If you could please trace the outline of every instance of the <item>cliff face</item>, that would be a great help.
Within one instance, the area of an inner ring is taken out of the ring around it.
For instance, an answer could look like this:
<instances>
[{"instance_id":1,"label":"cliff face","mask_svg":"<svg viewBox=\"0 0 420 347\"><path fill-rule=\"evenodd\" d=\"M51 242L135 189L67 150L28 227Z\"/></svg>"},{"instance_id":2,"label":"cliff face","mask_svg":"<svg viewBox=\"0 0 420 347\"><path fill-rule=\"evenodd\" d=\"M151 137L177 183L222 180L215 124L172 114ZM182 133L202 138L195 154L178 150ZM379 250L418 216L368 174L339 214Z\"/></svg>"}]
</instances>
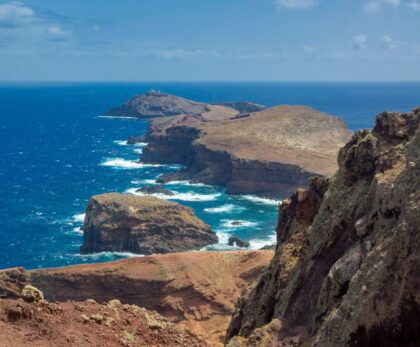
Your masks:
<instances>
[{"instance_id":1,"label":"cliff face","mask_svg":"<svg viewBox=\"0 0 420 347\"><path fill-rule=\"evenodd\" d=\"M312 175L329 176L336 170L336 157L338 150L350 137L350 133L340 120L306 107L281 106L250 114L246 117L217 116L222 110L214 110L212 115L201 118L177 118L153 121L146 137L147 146L143 149L142 160L146 162L169 163L180 163L187 166L186 170L163 177L163 180L180 179L190 179L209 184L226 186L227 193L244 193L271 196L288 195L298 187L306 186L308 178Z\"/></svg>"},{"instance_id":2,"label":"cliff face","mask_svg":"<svg viewBox=\"0 0 420 347\"><path fill-rule=\"evenodd\" d=\"M217 237L210 227L194 215L193 210L177 203L167 201L152 197L144 197L125 194L110 193L92 197L88 204L83 228L84 236L83 244L81 248L81 253L88 253L106 251L127 251L142 254L165 253L199 249L210 244L217 243Z\"/></svg>"},{"instance_id":3,"label":"cliff face","mask_svg":"<svg viewBox=\"0 0 420 347\"><path fill-rule=\"evenodd\" d=\"M277 236L278 242L274 258L254 288L239 301L227 333L227 346L394 346L417 346L420 342L420 168L420 108L408 113L385 113L378 115L374 131L361 130L338 152L339 171L330 179L311 179L309 190L299 190L281 205Z\"/></svg>"},{"instance_id":4,"label":"cliff face","mask_svg":"<svg viewBox=\"0 0 420 347\"><path fill-rule=\"evenodd\" d=\"M262 270L269 262L273 254L273 251L244 251L240 252L202 252L180 253L133 258L115 262L99 264L82 265L63 268L30 271L30 282L43 291L46 300L64 302L68 300L83 301L87 299L94 299L101 304L115 298L126 304L136 304L150 310L155 310L172 322L192 333L203 336L213 346L221 346L237 298L258 278Z\"/></svg>"}]
</instances>

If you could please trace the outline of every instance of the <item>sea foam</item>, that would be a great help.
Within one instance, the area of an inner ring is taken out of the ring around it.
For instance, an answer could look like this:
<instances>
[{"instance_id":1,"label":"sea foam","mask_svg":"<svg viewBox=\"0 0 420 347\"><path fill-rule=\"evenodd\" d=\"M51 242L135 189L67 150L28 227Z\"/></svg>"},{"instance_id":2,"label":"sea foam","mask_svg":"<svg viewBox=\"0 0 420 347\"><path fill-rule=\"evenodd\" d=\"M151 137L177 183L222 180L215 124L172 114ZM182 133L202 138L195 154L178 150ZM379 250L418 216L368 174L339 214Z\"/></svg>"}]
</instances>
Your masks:
<instances>
[{"instance_id":1,"label":"sea foam","mask_svg":"<svg viewBox=\"0 0 420 347\"><path fill-rule=\"evenodd\" d=\"M259 225L257 224L259 223L250 221L242 220L229 220L226 219L222 220L222 226L225 228L238 228L253 227Z\"/></svg>"},{"instance_id":2,"label":"sea foam","mask_svg":"<svg viewBox=\"0 0 420 347\"><path fill-rule=\"evenodd\" d=\"M210 194L199 194L192 192L178 193L180 192L171 191L174 195L168 195L160 193L148 194L141 192L137 191L137 188L131 188L125 191L128 193L140 196L154 196L162 199L171 200L176 200L193 202L208 201L214 201L222 195L220 193Z\"/></svg>"},{"instance_id":3,"label":"sea foam","mask_svg":"<svg viewBox=\"0 0 420 347\"><path fill-rule=\"evenodd\" d=\"M125 140L117 140L113 141L115 144L122 146L127 146L128 144L129 143Z\"/></svg>"},{"instance_id":4,"label":"sea foam","mask_svg":"<svg viewBox=\"0 0 420 347\"><path fill-rule=\"evenodd\" d=\"M148 164L142 163L136 160L129 160L121 158L105 158L103 162L100 163L101 166L111 167L117 169L141 169L147 167L157 167L162 165L154 164Z\"/></svg>"},{"instance_id":5,"label":"sea foam","mask_svg":"<svg viewBox=\"0 0 420 347\"><path fill-rule=\"evenodd\" d=\"M272 199L259 197L258 196L250 195L240 195L240 198L256 203L268 205L277 206L281 204L281 200Z\"/></svg>"},{"instance_id":6,"label":"sea foam","mask_svg":"<svg viewBox=\"0 0 420 347\"><path fill-rule=\"evenodd\" d=\"M83 223L85 218L85 213L82 213L78 214L74 214L72 218L73 222L79 223Z\"/></svg>"},{"instance_id":7,"label":"sea foam","mask_svg":"<svg viewBox=\"0 0 420 347\"><path fill-rule=\"evenodd\" d=\"M210 213L214 214L219 213L234 212L232 211L240 209L242 210L243 208L236 206L232 204L226 204L218 207L206 208L205 207L204 211Z\"/></svg>"},{"instance_id":8,"label":"sea foam","mask_svg":"<svg viewBox=\"0 0 420 347\"><path fill-rule=\"evenodd\" d=\"M125 117L115 116L108 116L100 115L98 116L97 117L97 118L114 119L127 119L136 120L139 119L135 117L131 117L123 116Z\"/></svg>"}]
</instances>

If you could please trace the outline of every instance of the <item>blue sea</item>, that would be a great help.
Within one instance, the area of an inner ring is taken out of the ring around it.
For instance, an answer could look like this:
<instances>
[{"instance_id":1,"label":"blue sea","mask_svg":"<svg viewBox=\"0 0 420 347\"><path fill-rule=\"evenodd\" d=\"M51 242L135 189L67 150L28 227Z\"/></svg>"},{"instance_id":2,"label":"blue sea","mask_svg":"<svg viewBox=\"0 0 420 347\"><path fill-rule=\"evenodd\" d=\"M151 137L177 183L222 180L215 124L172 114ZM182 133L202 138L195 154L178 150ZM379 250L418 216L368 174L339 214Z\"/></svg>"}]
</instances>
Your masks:
<instances>
[{"instance_id":1,"label":"blue sea","mask_svg":"<svg viewBox=\"0 0 420 347\"><path fill-rule=\"evenodd\" d=\"M160 174L179 169L175 166L154 166L138 164L142 146L128 146L125 142L128 136L144 134L148 125L148 121L125 119L110 119L98 117L109 109L118 105L133 95L154 89L205 102L237 101L244 100L271 106L282 104L307 105L340 117L354 130L373 127L375 114L384 110L406 111L420 105L420 83L22 83L0 85L0 268L23 266L28 269L107 261L132 256L131 254L103 253L88 256L78 254L82 240L81 228L85 206L91 195L107 192L131 192L136 188L153 183ZM220 237L220 244L209 249L229 249L226 243L229 235L237 235L251 242L252 249L274 243L278 203L251 196L227 196L221 188L202 185L193 185L188 182L175 182L166 187L174 192L173 200L194 208L198 216L213 227ZM238 226L234 221L243 221Z\"/></svg>"}]
</instances>

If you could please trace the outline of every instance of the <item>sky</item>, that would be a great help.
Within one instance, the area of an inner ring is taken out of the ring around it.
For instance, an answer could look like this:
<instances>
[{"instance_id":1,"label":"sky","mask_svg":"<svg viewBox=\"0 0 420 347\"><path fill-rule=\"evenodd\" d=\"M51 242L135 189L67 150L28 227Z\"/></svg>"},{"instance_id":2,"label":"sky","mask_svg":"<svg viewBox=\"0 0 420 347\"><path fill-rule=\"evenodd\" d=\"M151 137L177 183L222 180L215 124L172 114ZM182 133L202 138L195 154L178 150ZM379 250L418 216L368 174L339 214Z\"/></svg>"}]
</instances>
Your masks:
<instances>
[{"instance_id":1,"label":"sky","mask_svg":"<svg viewBox=\"0 0 420 347\"><path fill-rule=\"evenodd\" d=\"M0 0L0 81L420 81L420 0L123 0L42 0L8 1Z\"/></svg>"}]
</instances>

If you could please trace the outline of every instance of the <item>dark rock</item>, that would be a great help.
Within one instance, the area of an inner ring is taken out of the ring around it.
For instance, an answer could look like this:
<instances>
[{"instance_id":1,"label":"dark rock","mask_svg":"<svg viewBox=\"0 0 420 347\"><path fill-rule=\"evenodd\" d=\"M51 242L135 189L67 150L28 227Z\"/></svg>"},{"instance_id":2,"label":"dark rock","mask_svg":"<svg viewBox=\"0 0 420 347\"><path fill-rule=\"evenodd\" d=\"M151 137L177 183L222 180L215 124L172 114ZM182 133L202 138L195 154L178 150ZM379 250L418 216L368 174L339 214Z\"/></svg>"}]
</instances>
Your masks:
<instances>
[{"instance_id":1,"label":"dark rock","mask_svg":"<svg viewBox=\"0 0 420 347\"><path fill-rule=\"evenodd\" d=\"M246 248L250 247L250 243L248 241L244 241L238 237L236 236L230 236L228 240L228 244L229 246L233 246L235 245L238 247L242 248Z\"/></svg>"},{"instance_id":2,"label":"dark rock","mask_svg":"<svg viewBox=\"0 0 420 347\"><path fill-rule=\"evenodd\" d=\"M136 136L138 137L132 136L130 136L127 141L127 144L132 145L134 145L139 143L143 143L145 140L145 136L143 135L139 136Z\"/></svg>"},{"instance_id":3,"label":"dark rock","mask_svg":"<svg viewBox=\"0 0 420 347\"><path fill-rule=\"evenodd\" d=\"M137 95L132 98L119 107L109 111L105 116L120 117L126 117L147 118L173 116L183 114L197 115L207 111L208 107L206 104L192 101L172 95L155 91L151 91L145 94Z\"/></svg>"},{"instance_id":4,"label":"dark rock","mask_svg":"<svg viewBox=\"0 0 420 347\"><path fill-rule=\"evenodd\" d=\"M173 196L174 194L172 191L165 189L160 185L156 185L154 186L145 186L136 190L138 192L144 193L147 194L161 194L169 196Z\"/></svg>"},{"instance_id":5,"label":"dark rock","mask_svg":"<svg viewBox=\"0 0 420 347\"><path fill-rule=\"evenodd\" d=\"M417 109L409 113L383 113L378 116L373 131L361 130L341 149L338 157L339 171L329 179L312 179L308 190L299 190L281 204L277 235L278 242L273 259L252 291L239 300L227 333L226 343L228 347L263 346L367 346L416 346L420 340L420 297L419 293L420 215L420 113Z\"/></svg>"},{"instance_id":6,"label":"dark rock","mask_svg":"<svg viewBox=\"0 0 420 347\"><path fill-rule=\"evenodd\" d=\"M107 251L125 251L142 254L164 253L179 252L199 249L210 244L217 243L217 237L208 225L196 217L192 209L179 204L148 196L136 196L125 194L110 193L92 197L88 204L85 221L83 228L84 238L80 253L89 253Z\"/></svg>"}]
</instances>

